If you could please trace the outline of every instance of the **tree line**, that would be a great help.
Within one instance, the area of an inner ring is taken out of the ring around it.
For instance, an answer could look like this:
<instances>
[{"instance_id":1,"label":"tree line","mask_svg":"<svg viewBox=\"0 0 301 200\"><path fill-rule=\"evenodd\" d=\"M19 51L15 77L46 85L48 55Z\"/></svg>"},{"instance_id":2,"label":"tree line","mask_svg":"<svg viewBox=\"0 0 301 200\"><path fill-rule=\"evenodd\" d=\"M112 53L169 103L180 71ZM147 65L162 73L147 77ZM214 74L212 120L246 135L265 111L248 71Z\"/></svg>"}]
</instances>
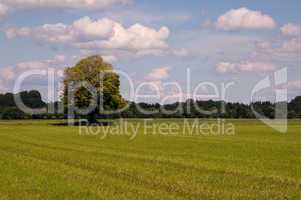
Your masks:
<instances>
[{"instance_id":1,"label":"tree line","mask_svg":"<svg viewBox=\"0 0 301 200\"><path fill-rule=\"evenodd\" d=\"M258 113L269 118L273 118L275 114L275 108L276 104L271 102L254 102L249 104L218 101L210 100L206 101L188 100L184 102L177 102L165 105L146 103L142 103L128 102L126 109L121 112L105 115L97 114L97 118L103 119L118 118L222 118L245 119L251 119L256 117L253 111L254 110ZM53 103L55 109L53 113L48 113L36 115L34 114L28 114L21 111L16 104L14 100L14 94L10 93L0 94L0 119L8 120L13 119L63 119L68 117L66 113L59 113L58 108L59 102ZM34 91L24 91L19 94L25 105L30 108L37 109L45 108L47 110L49 105L42 100L41 94L37 91L33 90ZM301 95L288 102L283 102L280 104L287 104L288 110L288 118L301 118ZM79 118L82 116L75 116Z\"/></svg>"}]
</instances>

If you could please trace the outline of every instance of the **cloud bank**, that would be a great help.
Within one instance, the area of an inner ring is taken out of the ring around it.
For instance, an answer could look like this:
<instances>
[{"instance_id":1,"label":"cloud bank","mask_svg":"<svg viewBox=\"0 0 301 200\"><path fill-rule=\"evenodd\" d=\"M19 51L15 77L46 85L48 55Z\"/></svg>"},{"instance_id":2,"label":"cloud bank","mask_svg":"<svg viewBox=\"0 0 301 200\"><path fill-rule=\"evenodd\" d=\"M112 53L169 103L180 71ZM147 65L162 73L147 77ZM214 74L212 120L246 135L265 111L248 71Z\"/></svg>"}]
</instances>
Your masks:
<instances>
[{"instance_id":1,"label":"cloud bank","mask_svg":"<svg viewBox=\"0 0 301 200\"><path fill-rule=\"evenodd\" d=\"M223 15L219 17L216 23L216 27L221 30L230 31L249 29L272 29L276 27L276 23L274 19L270 16L264 14L259 11L254 11L247 8L240 8L238 9L233 9L227 12Z\"/></svg>"},{"instance_id":2,"label":"cloud bank","mask_svg":"<svg viewBox=\"0 0 301 200\"><path fill-rule=\"evenodd\" d=\"M161 67L159 68L154 69L148 74L147 79L148 80L160 80L168 78L170 74L170 67Z\"/></svg>"},{"instance_id":3,"label":"cloud bank","mask_svg":"<svg viewBox=\"0 0 301 200\"><path fill-rule=\"evenodd\" d=\"M10 28L6 30L6 36L10 39L18 37L28 37L40 41L45 41L49 43L66 44L77 47L80 49L93 50L117 50L130 51L138 53L145 52L150 52L160 50L168 49L167 39L169 38L170 32L168 28L164 26L157 30L156 29L139 24L135 24L127 28L120 23L110 19L106 18L95 20L93 20L89 17L83 17L69 25L61 23L53 24L46 24L36 27L32 27Z\"/></svg>"},{"instance_id":4,"label":"cloud bank","mask_svg":"<svg viewBox=\"0 0 301 200\"><path fill-rule=\"evenodd\" d=\"M292 23L287 23L289 24L284 25L281 29L282 34L286 36L301 36L301 25L296 24Z\"/></svg>"},{"instance_id":5,"label":"cloud bank","mask_svg":"<svg viewBox=\"0 0 301 200\"><path fill-rule=\"evenodd\" d=\"M246 62L234 63L226 62L222 62L218 64L217 63L216 71L220 73L236 73L247 72L251 73L268 72L274 71L276 69L274 65L270 63L254 62Z\"/></svg>"}]
</instances>

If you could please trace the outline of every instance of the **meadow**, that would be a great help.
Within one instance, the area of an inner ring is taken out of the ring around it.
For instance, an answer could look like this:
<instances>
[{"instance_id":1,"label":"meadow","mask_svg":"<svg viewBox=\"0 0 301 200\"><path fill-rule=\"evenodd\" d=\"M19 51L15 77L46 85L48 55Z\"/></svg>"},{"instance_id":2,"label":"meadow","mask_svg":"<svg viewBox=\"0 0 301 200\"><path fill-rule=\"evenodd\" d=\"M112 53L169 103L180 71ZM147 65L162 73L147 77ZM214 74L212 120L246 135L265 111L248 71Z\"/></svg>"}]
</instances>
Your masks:
<instances>
[{"instance_id":1,"label":"meadow","mask_svg":"<svg viewBox=\"0 0 301 200\"><path fill-rule=\"evenodd\" d=\"M235 134L228 135L176 134L161 134L147 133L151 129L142 130L143 120L127 120L128 124L133 125L139 133L132 138L125 134L115 134L103 136L101 132L95 132L91 134L80 132L79 127L54 126L55 121L0 121L0 199L119 199L173 199L282 199L301 199L301 121L295 120L289 121L288 133L284 134L279 133L260 122L255 120L232 120L226 121L235 125ZM152 124L159 125L167 122L179 124L181 131L184 127L182 120L155 120ZM113 129L119 122L106 129Z\"/></svg>"}]
</instances>

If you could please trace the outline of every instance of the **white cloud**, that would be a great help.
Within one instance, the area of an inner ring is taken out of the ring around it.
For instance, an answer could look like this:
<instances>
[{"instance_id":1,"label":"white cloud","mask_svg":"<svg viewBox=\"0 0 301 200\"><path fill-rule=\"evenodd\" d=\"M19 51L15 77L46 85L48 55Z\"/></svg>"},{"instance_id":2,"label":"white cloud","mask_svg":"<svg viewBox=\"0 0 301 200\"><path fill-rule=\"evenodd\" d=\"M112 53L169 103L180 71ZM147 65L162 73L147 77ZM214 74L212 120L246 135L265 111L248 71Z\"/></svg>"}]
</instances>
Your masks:
<instances>
[{"instance_id":1,"label":"white cloud","mask_svg":"<svg viewBox=\"0 0 301 200\"><path fill-rule=\"evenodd\" d=\"M23 71L35 69L45 69L51 66L49 65L54 61L50 60L38 60L34 61L24 62L19 63L16 65L16 69L18 72Z\"/></svg>"},{"instance_id":2,"label":"white cloud","mask_svg":"<svg viewBox=\"0 0 301 200\"><path fill-rule=\"evenodd\" d=\"M105 18L93 21L93 20L88 17L84 17L76 21L71 25L70 30L70 31L75 33L72 33L79 36L87 37L87 39L93 38L105 38L109 37L113 35L114 27L117 23L112 20Z\"/></svg>"},{"instance_id":3,"label":"white cloud","mask_svg":"<svg viewBox=\"0 0 301 200\"><path fill-rule=\"evenodd\" d=\"M4 18L7 14L8 10L8 7L0 2L0 20Z\"/></svg>"},{"instance_id":4,"label":"white cloud","mask_svg":"<svg viewBox=\"0 0 301 200\"><path fill-rule=\"evenodd\" d=\"M13 81L18 75L27 70L40 69L46 69L49 67L63 67L65 66L61 66L66 60L65 56L63 55L56 55L53 59L43 60L36 60L24 62L17 63L15 66L11 66L0 68L0 78L4 81Z\"/></svg>"},{"instance_id":5,"label":"white cloud","mask_svg":"<svg viewBox=\"0 0 301 200\"><path fill-rule=\"evenodd\" d=\"M166 26L161 28L157 31L151 28L139 24L135 24L127 29L125 29L122 25L118 24L114 27L114 35L107 40L100 43L100 46L105 48L112 49L120 49L137 50L160 49L166 49L168 46L165 41L169 36L169 30Z\"/></svg>"},{"instance_id":6,"label":"white cloud","mask_svg":"<svg viewBox=\"0 0 301 200\"><path fill-rule=\"evenodd\" d=\"M297 24L289 23L285 25L281 28L281 30L282 34L286 36L300 36L301 34L301 26Z\"/></svg>"},{"instance_id":7,"label":"white cloud","mask_svg":"<svg viewBox=\"0 0 301 200\"><path fill-rule=\"evenodd\" d=\"M218 63L216 69L217 72L221 73L234 72L236 71L235 64L230 63L226 62L220 62L222 63Z\"/></svg>"},{"instance_id":8,"label":"white cloud","mask_svg":"<svg viewBox=\"0 0 301 200\"><path fill-rule=\"evenodd\" d=\"M272 60L275 62L279 62L289 64L293 62L300 62L301 60L300 56L301 52L301 37L290 37L288 38L272 39L268 41L264 41L256 43L254 52L252 54L252 60Z\"/></svg>"},{"instance_id":9,"label":"white cloud","mask_svg":"<svg viewBox=\"0 0 301 200\"><path fill-rule=\"evenodd\" d=\"M238 9L233 9L227 12L223 15L219 17L216 23L217 28L222 30L229 31L245 29L272 29L276 27L276 23L274 19L270 16L264 14L259 11L254 11L247 8L240 8Z\"/></svg>"},{"instance_id":10,"label":"white cloud","mask_svg":"<svg viewBox=\"0 0 301 200\"><path fill-rule=\"evenodd\" d=\"M288 89L295 90L293 89L297 90L301 90L301 80L297 80L295 81L290 81L286 84Z\"/></svg>"},{"instance_id":11,"label":"white cloud","mask_svg":"<svg viewBox=\"0 0 301 200\"><path fill-rule=\"evenodd\" d=\"M268 41L269 45L265 47L259 48L255 51L260 51L261 54L265 54L263 56L272 58L276 60L282 60L286 62L286 64L290 65L297 62L301 61L300 53L301 55L301 25L290 23L287 24L280 28L282 33L285 37L279 38Z\"/></svg>"},{"instance_id":12,"label":"white cloud","mask_svg":"<svg viewBox=\"0 0 301 200\"><path fill-rule=\"evenodd\" d=\"M181 57L185 57L189 55L190 54L188 50L183 48L179 49L176 49L172 50L171 54L177 56Z\"/></svg>"},{"instance_id":13,"label":"white cloud","mask_svg":"<svg viewBox=\"0 0 301 200\"><path fill-rule=\"evenodd\" d=\"M284 51L289 52L297 52L301 53L301 38L293 38L289 40L284 42L281 48L283 48L280 50Z\"/></svg>"},{"instance_id":14,"label":"white cloud","mask_svg":"<svg viewBox=\"0 0 301 200\"><path fill-rule=\"evenodd\" d=\"M101 57L107 62L112 63L117 61L119 59L115 56L111 55L105 55Z\"/></svg>"},{"instance_id":15,"label":"white cloud","mask_svg":"<svg viewBox=\"0 0 301 200\"><path fill-rule=\"evenodd\" d=\"M226 62L222 62L218 64L217 65L216 71L220 73L231 73L250 72L268 72L273 71L276 69L274 65L270 63L254 62L248 62L234 63Z\"/></svg>"},{"instance_id":16,"label":"white cloud","mask_svg":"<svg viewBox=\"0 0 301 200\"><path fill-rule=\"evenodd\" d=\"M64 55L56 55L54 58L55 61L63 63L65 60L66 62L66 56Z\"/></svg>"},{"instance_id":17,"label":"white cloud","mask_svg":"<svg viewBox=\"0 0 301 200\"><path fill-rule=\"evenodd\" d=\"M27 27L17 28L11 28L7 30L6 31L6 36L10 39L12 39L18 37L33 37L40 40L44 40L50 42L65 42L72 41L73 39L73 35L71 35L69 31L67 26L61 23L57 23L59 24L46 24L40 27L31 28Z\"/></svg>"},{"instance_id":18,"label":"white cloud","mask_svg":"<svg viewBox=\"0 0 301 200\"><path fill-rule=\"evenodd\" d=\"M147 76L147 80L162 80L168 78L170 74L170 68L168 67L161 67L159 68L153 69Z\"/></svg>"},{"instance_id":19,"label":"white cloud","mask_svg":"<svg viewBox=\"0 0 301 200\"><path fill-rule=\"evenodd\" d=\"M16 37L31 37L35 39L52 43L63 43L75 46L81 49L93 50L98 49L98 50L109 49L133 51L135 52L163 50L168 48L166 40L168 39L170 32L167 27L162 27L158 30L138 24L135 24L126 29L122 24L107 18L100 19L94 21L88 17L84 17L75 21L70 25L60 23L54 24L47 24L40 26L34 27L11 28L6 30L6 34L8 38L12 39Z\"/></svg>"},{"instance_id":20,"label":"white cloud","mask_svg":"<svg viewBox=\"0 0 301 200\"><path fill-rule=\"evenodd\" d=\"M30 28L31 27L13 28L9 28L6 32L7 37L11 39L17 37L33 37L37 39L46 41L51 42L77 42L81 41L98 39L109 38L113 33L113 28L117 23L109 19L105 18L98 20L93 21L88 17L84 17L75 21L70 25L66 25L62 23L52 24L45 24L41 26Z\"/></svg>"},{"instance_id":21,"label":"white cloud","mask_svg":"<svg viewBox=\"0 0 301 200\"><path fill-rule=\"evenodd\" d=\"M10 67L5 67L0 69L0 73L1 79L6 80L13 80L15 78L15 74L14 70Z\"/></svg>"},{"instance_id":22,"label":"white cloud","mask_svg":"<svg viewBox=\"0 0 301 200\"><path fill-rule=\"evenodd\" d=\"M131 0L2 0L2 2L12 7L21 8L75 8L84 9L82 8L89 9L105 9L117 4L126 4L131 2Z\"/></svg>"},{"instance_id":23,"label":"white cloud","mask_svg":"<svg viewBox=\"0 0 301 200\"><path fill-rule=\"evenodd\" d=\"M288 81L287 83L280 85L276 86L275 89L286 89L288 90L288 94L293 95L295 97L296 95L300 95L301 89L301 80L291 80L293 81Z\"/></svg>"},{"instance_id":24,"label":"white cloud","mask_svg":"<svg viewBox=\"0 0 301 200\"><path fill-rule=\"evenodd\" d=\"M12 90L15 83L18 79L21 74L25 72L29 72L30 70L34 70L38 69L43 70L47 70L48 68L55 69L55 73L57 73L55 84L60 84L58 83L62 80L58 80L60 79L63 73L63 70L67 61L64 55L56 55L55 57L51 59L41 60L35 60L18 63L12 66L1 67L0 70L0 91L7 92ZM38 76L34 78L30 77L25 81L29 89L34 88L38 88L43 85L47 84L47 79L44 77L37 78L40 76ZM48 91L43 88L43 92Z\"/></svg>"}]
</instances>

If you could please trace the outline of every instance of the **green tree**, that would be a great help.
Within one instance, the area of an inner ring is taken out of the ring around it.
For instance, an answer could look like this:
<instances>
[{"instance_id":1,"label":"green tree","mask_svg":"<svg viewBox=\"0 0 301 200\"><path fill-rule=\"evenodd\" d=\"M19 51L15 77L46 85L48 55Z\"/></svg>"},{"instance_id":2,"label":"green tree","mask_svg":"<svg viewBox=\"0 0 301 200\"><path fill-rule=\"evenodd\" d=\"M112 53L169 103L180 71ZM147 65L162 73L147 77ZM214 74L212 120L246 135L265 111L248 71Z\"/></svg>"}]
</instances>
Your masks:
<instances>
[{"instance_id":1,"label":"green tree","mask_svg":"<svg viewBox=\"0 0 301 200\"><path fill-rule=\"evenodd\" d=\"M27 116L24 112L21 111L17 108L13 107L9 107L4 110L2 114L1 119L8 120L24 119L28 117Z\"/></svg>"},{"instance_id":2,"label":"green tree","mask_svg":"<svg viewBox=\"0 0 301 200\"><path fill-rule=\"evenodd\" d=\"M300 118L301 116L301 96L298 96L294 98L289 104L289 110L292 118L297 118L295 117Z\"/></svg>"},{"instance_id":3,"label":"green tree","mask_svg":"<svg viewBox=\"0 0 301 200\"><path fill-rule=\"evenodd\" d=\"M120 84L119 75L114 72L112 65L106 62L99 56L92 56L79 61L74 67L66 68L64 75L64 102L68 109L72 109L72 106L76 106L78 108L84 108L88 107L94 98L94 103L97 103L97 107L87 114L87 118L90 123L95 123L98 121L96 119L98 114L100 114L104 111L111 110L117 110L126 106L126 102L120 94ZM83 86L80 87L76 84L86 82L95 89L93 93ZM74 98L70 98L70 94L74 94Z\"/></svg>"}]
</instances>

